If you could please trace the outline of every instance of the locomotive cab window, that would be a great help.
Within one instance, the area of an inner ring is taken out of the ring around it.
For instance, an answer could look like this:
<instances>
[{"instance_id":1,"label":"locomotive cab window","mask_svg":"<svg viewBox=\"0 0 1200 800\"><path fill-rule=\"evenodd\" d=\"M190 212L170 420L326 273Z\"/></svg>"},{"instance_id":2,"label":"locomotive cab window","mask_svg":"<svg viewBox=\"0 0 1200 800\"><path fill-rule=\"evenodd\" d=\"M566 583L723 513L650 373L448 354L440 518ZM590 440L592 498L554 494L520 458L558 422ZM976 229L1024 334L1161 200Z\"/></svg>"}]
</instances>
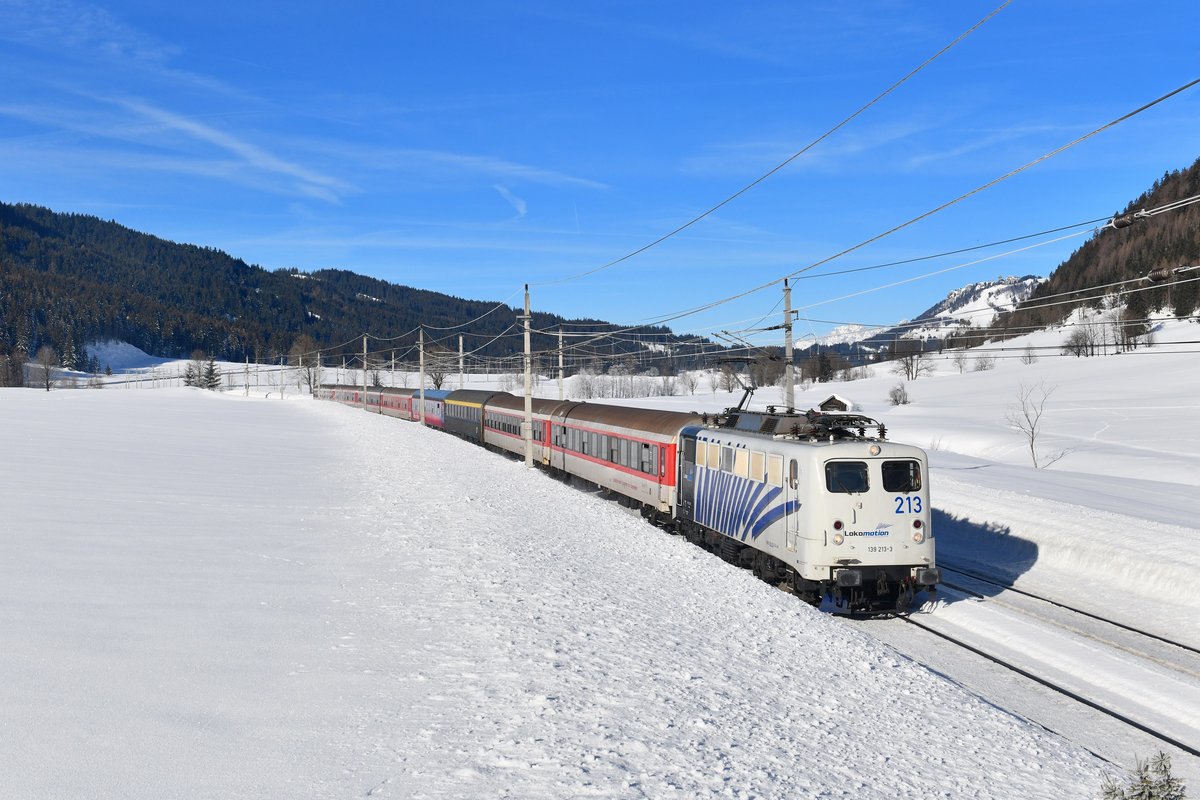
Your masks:
<instances>
[{"instance_id":1,"label":"locomotive cab window","mask_svg":"<svg viewBox=\"0 0 1200 800\"><path fill-rule=\"evenodd\" d=\"M840 493L857 494L867 491L869 487L867 463L857 461L846 461L844 462L829 462L825 466L827 490L833 493Z\"/></svg>"},{"instance_id":2,"label":"locomotive cab window","mask_svg":"<svg viewBox=\"0 0 1200 800\"><path fill-rule=\"evenodd\" d=\"M916 461L907 460L903 461L885 461L882 465L883 484L885 491L905 493L918 491L922 488L920 463Z\"/></svg>"}]
</instances>

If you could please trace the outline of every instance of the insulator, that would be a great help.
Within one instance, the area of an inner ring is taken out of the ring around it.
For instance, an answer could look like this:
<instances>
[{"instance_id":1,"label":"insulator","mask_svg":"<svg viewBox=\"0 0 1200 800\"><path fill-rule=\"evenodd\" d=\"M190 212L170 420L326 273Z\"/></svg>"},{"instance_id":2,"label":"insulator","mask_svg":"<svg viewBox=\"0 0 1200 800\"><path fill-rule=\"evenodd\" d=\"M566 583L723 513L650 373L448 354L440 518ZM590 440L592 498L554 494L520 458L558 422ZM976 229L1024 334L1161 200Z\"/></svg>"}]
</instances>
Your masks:
<instances>
[{"instance_id":1,"label":"insulator","mask_svg":"<svg viewBox=\"0 0 1200 800\"><path fill-rule=\"evenodd\" d=\"M1165 268L1160 268L1148 272L1144 278L1144 280L1152 282L1162 282L1170 279L1174 272L1174 270Z\"/></svg>"},{"instance_id":2,"label":"insulator","mask_svg":"<svg viewBox=\"0 0 1200 800\"><path fill-rule=\"evenodd\" d=\"M1110 226L1115 229L1121 229L1131 226L1142 218L1136 214L1127 214L1119 217L1114 217L1110 223Z\"/></svg>"}]
</instances>

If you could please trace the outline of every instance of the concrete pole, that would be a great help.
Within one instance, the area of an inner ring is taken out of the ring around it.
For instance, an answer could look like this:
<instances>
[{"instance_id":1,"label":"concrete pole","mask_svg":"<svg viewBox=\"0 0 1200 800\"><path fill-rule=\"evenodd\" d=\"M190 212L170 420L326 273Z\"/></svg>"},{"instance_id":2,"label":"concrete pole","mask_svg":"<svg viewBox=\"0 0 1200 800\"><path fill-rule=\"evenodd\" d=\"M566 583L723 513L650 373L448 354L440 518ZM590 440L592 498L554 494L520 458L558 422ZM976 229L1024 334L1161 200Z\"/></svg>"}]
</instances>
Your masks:
<instances>
[{"instance_id":1,"label":"concrete pole","mask_svg":"<svg viewBox=\"0 0 1200 800\"><path fill-rule=\"evenodd\" d=\"M794 411L795 406L794 376L793 357L793 341L791 295L791 291L788 279L784 279L784 326L785 340L784 344L785 370L785 402L788 412Z\"/></svg>"},{"instance_id":2,"label":"concrete pole","mask_svg":"<svg viewBox=\"0 0 1200 800\"><path fill-rule=\"evenodd\" d=\"M458 338L459 342L459 352L460 390L464 389L464 353L463 336L460 334Z\"/></svg>"},{"instance_id":3,"label":"concrete pole","mask_svg":"<svg viewBox=\"0 0 1200 800\"><path fill-rule=\"evenodd\" d=\"M363 334L363 352L362 356L363 370L363 374L362 389L363 393L362 400L362 406L364 410L368 410L367 405L367 335Z\"/></svg>"},{"instance_id":4,"label":"concrete pole","mask_svg":"<svg viewBox=\"0 0 1200 800\"><path fill-rule=\"evenodd\" d=\"M419 418L421 424L425 425L425 365L424 334L422 328L419 332Z\"/></svg>"},{"instance_id":5,"label":"concrete pole","mask_svg":"<svg viewBox=\"0 0 1200 800\"><path fill-rule=\"evenodd\" d=\"M520 318L524 321L524 360L525 374L524 397L524 421L522 425L522 433L525 443L525 464L527 468L533 468L533 431L532 408L532 368L530 322L530 297L527 283L525 287L524 316Z\"/></svg>"},{"instance_id":6,"label":"concrete pole","mask_svg":"<svg viewBox=\"0 0 1200 800\"><path fill-rule=\"evenodd\" d=\"M559 400L564 401L564 362L563 339L563 331L560 324L558 339L558 380Z\"/></svg>"}]
</instances>

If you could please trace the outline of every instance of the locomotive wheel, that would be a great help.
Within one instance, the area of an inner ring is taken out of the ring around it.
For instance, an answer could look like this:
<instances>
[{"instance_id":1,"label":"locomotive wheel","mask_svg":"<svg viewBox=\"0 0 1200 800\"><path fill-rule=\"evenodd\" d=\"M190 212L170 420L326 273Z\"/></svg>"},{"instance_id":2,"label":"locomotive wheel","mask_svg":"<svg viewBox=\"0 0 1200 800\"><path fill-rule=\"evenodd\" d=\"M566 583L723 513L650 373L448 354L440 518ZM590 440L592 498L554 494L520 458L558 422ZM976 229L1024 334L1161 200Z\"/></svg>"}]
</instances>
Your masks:
<instances>
[{"instance_id":1,"label":"locomotive wheel","mask_svg":"<svg viewBox=\"0 0 1200 800\"><path fill-rule=\"evenodd\" d=\"M760 551L756 551L752 568L755 575L764 582L773 583L777 582L776 571L773 558L767 554Z\"/></svg>"},{"instance_id":2,"label":"locomotive wheel","mask_svg":"<svg viewBox=\"0 0 1200 800\"><path fill-rule=\"evenodd\" d=\"M722 536L719 543L719 554L722 559L735 565L739 565L740 561L739 554L744 547L729 537Z\"/></svg>"}]
</instances>

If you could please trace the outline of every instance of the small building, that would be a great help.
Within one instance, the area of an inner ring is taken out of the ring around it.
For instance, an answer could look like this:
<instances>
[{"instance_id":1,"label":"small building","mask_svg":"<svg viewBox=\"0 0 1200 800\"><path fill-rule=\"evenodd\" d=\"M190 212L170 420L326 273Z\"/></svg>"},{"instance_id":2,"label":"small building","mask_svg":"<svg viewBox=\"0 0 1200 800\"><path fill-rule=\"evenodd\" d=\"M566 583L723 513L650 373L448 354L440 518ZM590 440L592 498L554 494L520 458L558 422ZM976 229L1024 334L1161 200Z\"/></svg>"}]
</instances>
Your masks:
<instances>
[{"instance_id":1,"label":"small building","mask_svg":"<svg viewBox=\"0 0 1200 800\"><path fill-rule=\"evenodd\" d=\"M819 410L827 412L849 412L854 410L855 404L850 400L836 394L835 393L819 404Z\"/></svg>"}]
</instances>

